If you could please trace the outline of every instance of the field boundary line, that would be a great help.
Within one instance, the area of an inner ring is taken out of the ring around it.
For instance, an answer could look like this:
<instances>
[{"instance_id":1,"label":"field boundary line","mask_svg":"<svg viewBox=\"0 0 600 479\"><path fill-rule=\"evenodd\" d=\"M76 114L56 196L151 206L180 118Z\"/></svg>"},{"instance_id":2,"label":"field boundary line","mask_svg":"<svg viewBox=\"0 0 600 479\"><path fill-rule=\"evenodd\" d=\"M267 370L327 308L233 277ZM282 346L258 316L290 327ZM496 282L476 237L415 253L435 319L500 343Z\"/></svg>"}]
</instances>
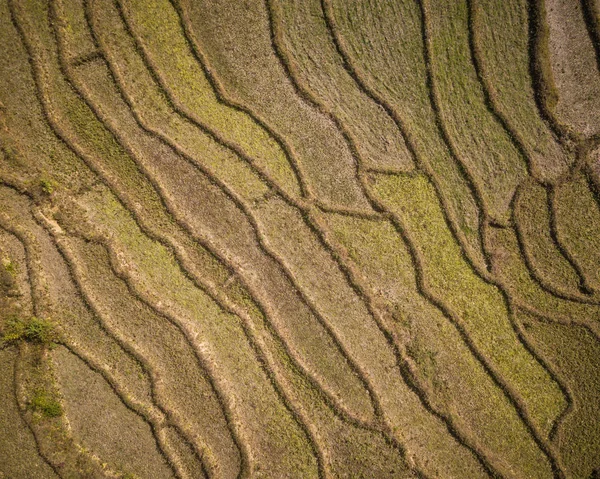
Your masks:
<instances>
[{"instance_id":1,"label":"field boundary line","mask_svg":"<svg viewBox=\"0 0 600 479\"><path fill-rule=\"evenodd\" d=\"M143 353L136 351L134 346L130 345L106 324L102 314L82 285L81 274L76 265L77 261L59 233L54 231L48 219L39 212L35 220L48 232L56 248L66 264L73 283L82 301L88 310L108 336L114 341L130 356L137 362L147 375L150 386L153 405L168 419L162 420L156 418L152 420L157 423L156 431L158 435L166 426L173 427L194 452L205 473L207 472L207 465L205 464L204 453L208 448L206 444L197 445L190 439L189 435L179 423L175 421L173 411L164 404L164 400L159 398L160 394L157 390L157 384L160 380L160 376L152 365L149 360L145 359ZM169 454L168 460L177 470L179 478L186 475L181 473L181 467ZM46 226L41 225L40 221L44 222Z\"/></svg>"},{"instance_id":2,"label":"field boundary line","mask_svg":"<svg viewBox=\"0 0 600 479\"><path fill-rule=\"evenodd\" d=\"M363 295L360 287L356 284L356 280L338 255L328 246L329 254L333 257L349 284L359 297L366 305L370 315L392 351L401 377L411 391L417 398L426 411L442 422L454 440L472 453L487 473L493 476L495 472L486 462L458 432L449 419L434 409L423 391L419 388L406 367L402 353L395 342L392 335L381 321L367 298ZM382 213L382 211L370 196L361 179L361 160L351 138L337 118L332 114L321 108L318 101L314 99L298 83L288 65L281 47L277 45L277 35L272 32L272 39L274 48L291 81L301 96L306 97L308 101L315 105L324 114L328 116L342 134L350 149L356 165L356 177L362 190L373 209ZM270 0L266 0L269 16L269 24L273 25L273 19L270 9Z\"/></svg>"},{"instance_id":3,"label":"field boundary line","mask_svg":"<svg viewBox=\"0 0 600 479\"><path fill-rule=\"evenodd\" d=\"M205 134L222 147L230 151L246 163L255 174L271 189L275 191L288 202L296 206L300 204L297 200L285 192L269 174L257 165L253 158L243 152L241 148L226 139L218 132L213 128L201 121L193 115L186 113L160 74L158 69L152 61L146 51L143 44L136 35L131 23L127 16L120 0L113 0L122 22L128 35L134 43L137 52L155 83L165 95L169 108L181 117L196 127Z\"/></svg>"},{"instance_id":4,"label":"field boundary line","mask_svg":"<svg viewBox=\"0 0 600 479\"><path fill-rule=\"evenodd\" d=\"M273 260L277 264L279 269L293 286L299 298L308 308L334 340L338 349L346 359L350 365L354 364L346 352L336 335L333 334L328 323L305 296L296 284L288 269L283 265L281 259L266 246L264 242L256 221L243 200L226 185L212 174L208 169L187 155L178 145L174 143L165 135L146 125L136 112L126 95L122 96L127 102L138 123L143 130L155 136L164 144L173 150L195 168L202 173L228 197L245 216L253 230L257 243L264 253ZM364 376L353 366L354 369L364 383ZM198 240L197 235L194 234L194 238ZM370 389L365 386L368 392Z\"/></svg>"},{"instance_id":5,"label":"field boundary line","mask_svg":"<svg viewBox=\"0 0 600 479\"><path fill-rule=\"evenodd\" d=\"M37 258L41 255L37 241L33 234L19 225L13 225L0 218L0 227L17 237L24 247L26 254L26 261L28 265L28 270L36 273L30 282L33 291L37 290L44 289L43 284L38 286L37 282L45 283L46 279L42 268L34 268L32 263L34 252ZM155 442L158 447L158 452L166 461L170 465L168 457L164 453L160 445L156 436L154 436L155 429L151 419L143 412L143 408L136 406L135 401L126 401L125 396L117 382L111 382L105 376L105 379L113 392L124 406L129 410L141 418L150 428L153 434ZM47 298L43 299L44 306L40 307L41 299L46 295L34 293L32 295L32 303L34 314L41 317L44 316L44 311L54 309L52 304ZM67 336L62 328L60 328L62 336L57 342L73 352L73 348L78 347ZM83 454L92 461L98 462L96 455L85 452ZM21 346L20 351L25 354L25 350ZM39 258L35 261L39 262Z\"/></svg>"},{"instance_id":6,"label":"field boundary line","mask_svg":"<svg viewBox=\"0 0 600 479\"><path fill-rule=\"evenodd\" d=\"M533 257L523 231L522 224L523 220L519 219L520 215L517 211L517 205L520 201L522 190L526 186L523 182L517 189L513 198L511 209L512 209L511 220L514 231L516 235L523 260L531 274L532 279L543 289L550 294L558 298L583 304L600 305L600 302L589 296L591 291L586 287L580 270L574 266L572 260L568 257L561 244L557 242L556 235L554 231L552 216L549 206L548 197L548 192L549 186L540 185L544 190L546 197L546 209L548 213L548 223L550 235L553 244L558 252L567 262L578 279L578 287L582 295L575 295L566 291L561 291L561 287L550 284L537 269L534 263Z\"/></svg>"},{"instance_id":7,"label":"field boundary line","mask_svg":"<svg viewBox=\"0 0 600 479\"><path fill-rule=\"evenodd\" d=\"M77 147L68 140L66 136L58 126L50 114L46 99L42 93L44 89L40 84L40 77L42 76L36 63L33 59L32 50L33 48L27 40L27 38L15 18L14 8L11 0L9 4L11 8L11 19L17 30L22 41L28 52L28 58L30 62L33 73L34 80L37 88L38 99L42 107L42 112L52 131L60 142L61 142L70 150L104 183L106 181L101 174L86 161ZM121 199L117 197L125 209L129 211L127 207L123 204ZM239 441L235 443L239 448ZM142 231L146 230L139 225ZM108 186L109 190L113 190Z\"/></svg>"},{"instance_id":8,"label":"field boundary line","mask_svg":"<svg viewBox=\"0 0 600 479\"><path fill-rule=\"evenodd\" d=\"M19 396L20 383L18 373L21 356L24 352L21 346L17 346L17 350L13 362L11 388L13 398L21 420L30 433L38 455L52 470L59 478L61 477L58 466L54 464L46 454L42 450L40 446L39 432L35 430L32 423L28 419L22 406ZM27 247L25 242L16 234L5 227L4 223L0 220L0 229L15 238L22 246L25 256L27 278L26 285L30 289L31 309L35 312L34 289L30 276L30 256L27 252ZM2 187L11 187L2 182ZM17 190L13 188L18 194L24 194Z\"/></svg>"},{"instance_id":9,"label":"field boundary line","mask_svg":"<svg viewBox=\"0 0 600 479\"><path fill-rule=\"evenodd\" d=\"M485 70L484 63L477 40L477 26L476 28L477 8L473 5L479 0L465 0L467 9L467 18L469 47L475 72L482 91L486 108L506 133L517 150L520 154L527 168L528 174L536 178L542 178L542 176L532 159L519 132L511 126L511 122L506 116L498 107L495 99L496 93L494 88L488 80Z\"/></svg>"}]
</instances>

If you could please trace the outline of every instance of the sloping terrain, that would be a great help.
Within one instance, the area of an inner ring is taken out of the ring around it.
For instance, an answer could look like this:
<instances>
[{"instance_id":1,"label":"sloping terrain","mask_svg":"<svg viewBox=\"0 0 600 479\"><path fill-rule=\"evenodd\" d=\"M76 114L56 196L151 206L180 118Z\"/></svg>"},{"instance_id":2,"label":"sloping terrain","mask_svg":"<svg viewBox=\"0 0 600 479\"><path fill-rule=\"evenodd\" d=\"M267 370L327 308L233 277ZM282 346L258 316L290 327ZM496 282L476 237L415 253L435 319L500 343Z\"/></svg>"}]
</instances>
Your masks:
<instances>
[{"instance_id":1,"label":"sloping terrain","mask_svg":"<svg viewBox=\"0 0 600 479\"><path fill-rule=\"evenodd\" d=\"M600 3L596 0L239 0L0 0L0 473L0 479L154 478L515 478L599 479L600 475Z\"/></svg>"}]
</instances>

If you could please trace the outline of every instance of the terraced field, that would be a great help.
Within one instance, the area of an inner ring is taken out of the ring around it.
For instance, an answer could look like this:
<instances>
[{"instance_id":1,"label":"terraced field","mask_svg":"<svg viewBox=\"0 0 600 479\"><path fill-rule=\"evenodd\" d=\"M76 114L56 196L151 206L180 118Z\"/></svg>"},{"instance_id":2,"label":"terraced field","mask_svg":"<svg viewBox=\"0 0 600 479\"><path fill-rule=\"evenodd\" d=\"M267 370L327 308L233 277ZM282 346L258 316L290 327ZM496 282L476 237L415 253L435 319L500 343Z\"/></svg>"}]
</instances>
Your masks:
<instances>
[{"instance_id":1,"label":"terraced field","mask_svg":"<svg viewBox=\"0 0 600 479\"><path fill-rule=\"evenodd\" d=\"M0 479L385 478L600 478L600 3L596 0L243 0L0 0L0 467Z\"/></svg>"}]
</instances>

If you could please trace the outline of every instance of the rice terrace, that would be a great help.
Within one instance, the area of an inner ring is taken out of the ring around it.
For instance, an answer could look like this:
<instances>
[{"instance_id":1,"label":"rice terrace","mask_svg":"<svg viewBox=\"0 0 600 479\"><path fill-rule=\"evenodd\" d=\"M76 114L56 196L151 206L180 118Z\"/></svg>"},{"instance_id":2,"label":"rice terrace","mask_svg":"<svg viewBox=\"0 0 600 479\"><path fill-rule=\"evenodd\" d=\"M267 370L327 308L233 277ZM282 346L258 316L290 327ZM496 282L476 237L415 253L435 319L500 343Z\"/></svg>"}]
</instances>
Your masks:
<instances>
[{"instance_id":1,"label":"rice terrace","mask_svg":"<svg viewBox=\"0 0 600 479\"><path fill-rule=\"evenodd\" d=\"M600 0L0 0L0 479L439 478L600 479Z\"/></svg>"}]
</instances>

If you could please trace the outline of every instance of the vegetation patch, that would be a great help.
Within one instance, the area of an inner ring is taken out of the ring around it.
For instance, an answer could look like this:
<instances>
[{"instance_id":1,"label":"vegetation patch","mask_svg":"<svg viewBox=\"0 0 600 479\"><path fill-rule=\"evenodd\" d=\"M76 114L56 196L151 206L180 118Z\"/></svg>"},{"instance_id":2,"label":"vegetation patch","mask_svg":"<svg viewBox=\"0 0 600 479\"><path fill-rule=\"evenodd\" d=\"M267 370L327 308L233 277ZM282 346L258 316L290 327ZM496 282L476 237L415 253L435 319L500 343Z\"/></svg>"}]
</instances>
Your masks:
<instances>
[{"instance_id":1,"label":"vegetation patch","mask_svg":"<svg viewBox=\"0 0 600 479\"><path fill-rule=\"evenodd\" d=\"M2 340L7 343L14 343L20 341L25 341L33 343L46 345L50 344L57 339L57 335L55 326L51 320L34 316L26 318L16 317L12 317L7 320L5 324Z\"/></svg>"},{"instance_id":2,"label":"vegetation patch","mask_svg":"<svg viewBox=\"0 0 600 479\"><path fill-rule=\"evenodd\" d=\"M61 416L63 413L63 409L61 404L52 393L42 389L36 389L30 401L30 406L34 412L36 412L46 418L55 418Z\"/></svg>"}]
</instances>

